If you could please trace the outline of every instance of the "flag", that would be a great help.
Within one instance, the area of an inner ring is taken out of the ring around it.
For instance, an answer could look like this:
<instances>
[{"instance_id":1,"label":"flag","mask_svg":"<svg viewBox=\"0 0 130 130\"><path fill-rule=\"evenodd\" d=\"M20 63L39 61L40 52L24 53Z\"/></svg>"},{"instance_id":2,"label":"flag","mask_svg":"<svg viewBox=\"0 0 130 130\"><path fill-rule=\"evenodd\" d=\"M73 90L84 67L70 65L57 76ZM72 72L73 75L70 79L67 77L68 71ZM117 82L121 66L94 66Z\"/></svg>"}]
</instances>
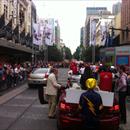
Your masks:
<instances>
[{"instance_id":1,"label":"flag","mask_svg":"<svg viewBox=\"0 0 130 130\"><path fill-rule=\"evenodd\" d=\"M3 13L0 18L0 38L3 37L7 36L6 35L6 31L5 22L5 14Z\"/></svg>"},{"instance_id":2,"label":"flag","mask_svg":"<svg viewBox=\"0 0 130 130\"><path fill-rule=\"evenodd\" d=\"M26 42L25 37L25 27L22 32L20 34L20 43L24 45L25 45Z\"/></svg>"},{"instance_id":3,"label":"flag","mask_svg":"<svg viewBox=\"0 0 130 130\"><path fill-rule=\"evenodd\" d=\"M0 29L4 27L5 25L5 14L3 13L0 18Z\"/></svg>"},{"instance_id":4,"label":"flag","mask_svg":"<svg viewBox=\"0 0 130 130\"><path fill-rule=\"evenodd\" d=\"M54 23L55 25L54 20L55 19L49 19L45 20L45 22L44 31L43 29L44 33L43 31L44 39L44 43L49 46L53 46L55 38L55 34L54 36L55 32L55 28Z\"/></svg>"},{"instance_id":5,"label":"flag","mask_svg":"<svg viewBox=\"0 0 130 130\"><path fill-rule=\"evenodd\" d=\"M33 23L33 44L37 45L41 45L42 43L42 35L40 31L40 24L36 23Z\"/></svg>"},{"instance_id":6,"label":"flag","mask_svg":"<svg viewBox=\"0 0 130 130\"><path fill-rule=\"evenodd\" d=\"M93 19L90 21L91 26L90 30L91 30L90 34L91 32L90 42L91 40L91 45L95 45L96 43L96 21L97 20Z\"/></svg>"},{"instance_id":7,"label":"flag","mask_svg":"<svg viewBox=\"0 0 130 130\"><path fill-rule=\"evenodd\" d=\"M6 26L6 34L7 40L11 40L12 38L13 33L12 26L12 19L11 19Z\"/></svg>"},{"instance_id":8,"label":"flag","mask_svg":"<svg viewBox=\"0 0 130 130\"><path fill-rule=\"evenodd\" d=\"M30 40L30 33L27 33L26 37L25 35L26 46L29 47L31 41Z\"/></svg>"},{"instance_id":9,"label":"flag","mask_svg":"<svg viewBox=\"0 0 130 130\"><path fill-rule=\"evenodd\" d=\"M20 42L19 41L19 25L16 25L16 26L13 31L13 36L14 38L16 43Z\"/></svg>"}]
</instances>

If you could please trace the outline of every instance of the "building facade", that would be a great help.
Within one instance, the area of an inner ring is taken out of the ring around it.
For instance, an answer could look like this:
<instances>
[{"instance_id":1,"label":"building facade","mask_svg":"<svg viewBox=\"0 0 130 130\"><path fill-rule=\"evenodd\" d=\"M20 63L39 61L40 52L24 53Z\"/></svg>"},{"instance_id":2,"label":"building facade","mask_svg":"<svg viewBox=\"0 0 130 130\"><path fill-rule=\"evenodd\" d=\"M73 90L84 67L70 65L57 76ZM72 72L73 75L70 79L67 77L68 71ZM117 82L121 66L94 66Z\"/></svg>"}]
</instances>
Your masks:
<instances>
[{"instance_id":1,"label":"building facade","mask_svg":"<svg viewBox=\"0 0 130 130\"><path fill-rule=\"evenodd\" d=\"M130 30L130 1L128 0L122 0L121 16L121 29L122 29L126 31L122 31L122 40L121 44L130 44L130 34L128 30Z\"/></svg>"},{"instance_id":2,"label":"building facade","mask_svg":"<svg viewBox=\"0 0 130 130\"><path fill-rule=\"evenodd\" d=\"M91 45L91 40L89 40L93 37L91 37L92 35L91 34L92 32L91 29L92 31L91 27L96 25L94 25L95 23L94 22L95 21L97 25L99 18L99 16L102 16L104 14L110 14L110 12L106 10L108 9L105 7L87 7L86 10L86 14L85 29L85 39L84 43L86 44L86 47L90 45ZM92 19L96 19L94 21Z\"/></svg>"},{"instance_id":3,"label":"building facade","mask_svg":"<svg viewBox=\"0 0 130 130\"><path fill-rule=\"evenodd\" d=\"M36 10L36 8L34 9L32 9L32 1L30 0L0 0L0 59L3 59L0 62L24 62L22 61L31 59L32 51L32 10ZM36 14L35 15L36 17Z\"/></svg>"},{"instance_id":4,"label":"building facade","mask_svg":"<svg viewBox=\"0 0 130 130\"><path fill-rule=\"evenodd\" d=\"M121 3L119 2L115 4L114 4L112 8L112 14L115 15L116 15L121 12Z\"/></svg>"}]
</instances>

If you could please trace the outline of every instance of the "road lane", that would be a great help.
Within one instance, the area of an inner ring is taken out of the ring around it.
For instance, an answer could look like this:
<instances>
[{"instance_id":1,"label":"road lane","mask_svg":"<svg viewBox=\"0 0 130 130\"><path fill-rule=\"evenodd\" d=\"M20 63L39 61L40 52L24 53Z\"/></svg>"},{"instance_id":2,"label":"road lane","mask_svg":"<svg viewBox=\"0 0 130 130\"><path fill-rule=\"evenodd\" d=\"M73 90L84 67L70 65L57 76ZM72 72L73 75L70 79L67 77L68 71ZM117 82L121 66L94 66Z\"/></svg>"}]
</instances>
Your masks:
<instances>
[{"instance_id":1,"label":"road lane","mask_svg":"<svg viewBox=\"0 0 130 130\"><path fill-rule=\"evenodd\" d=\"M42 105L39 103L38 94L38 90L36 89L28 89L27 84L24 84L24 85L16 90L14 90L11 92L5 95L1 97L0 98L1 103L0 108L0 130L43 130L57 130L56 125L56 120L54 119L48 119L47 115L48 111L48 105ZM64 84L66 83L67 77L67 70L65 69L60 69L59 72L59 83ZM24 88L26 89L23 89Z\"/></svg>"}]
</instances>

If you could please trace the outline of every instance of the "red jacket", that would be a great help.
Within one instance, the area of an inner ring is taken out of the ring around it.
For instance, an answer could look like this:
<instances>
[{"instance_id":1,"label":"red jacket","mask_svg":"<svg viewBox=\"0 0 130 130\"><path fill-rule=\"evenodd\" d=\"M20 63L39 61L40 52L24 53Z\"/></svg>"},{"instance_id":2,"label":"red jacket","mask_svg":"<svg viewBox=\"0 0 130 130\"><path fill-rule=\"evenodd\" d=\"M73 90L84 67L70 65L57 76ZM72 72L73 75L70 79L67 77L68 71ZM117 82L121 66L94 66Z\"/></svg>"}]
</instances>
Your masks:
<instances>
[{"instance_id":1,"label":"red jacket","mask_svg":"<svg viewBox=\"0 0 130 130\"><path fill-rule=\"evenodd\" d=\"M110 72L100 72L99 76L100 76L99 88L104 91L112 91L112 73Z\"/></svg>"}]
</instances>

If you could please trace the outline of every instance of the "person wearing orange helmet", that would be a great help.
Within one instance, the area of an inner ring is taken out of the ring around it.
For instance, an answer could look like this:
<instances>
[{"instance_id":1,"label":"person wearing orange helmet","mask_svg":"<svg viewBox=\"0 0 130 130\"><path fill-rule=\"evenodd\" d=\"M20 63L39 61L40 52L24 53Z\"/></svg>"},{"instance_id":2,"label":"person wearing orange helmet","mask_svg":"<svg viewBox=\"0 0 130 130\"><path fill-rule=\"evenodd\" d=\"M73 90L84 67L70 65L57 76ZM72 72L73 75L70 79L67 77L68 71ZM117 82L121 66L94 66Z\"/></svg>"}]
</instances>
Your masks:
<instances>
[{"instance_id":1,"label":"person wearing orange helmet","mask_svg":"<svg viewBox=\"0 0 130 130\"><path fill-rule=\"evenodd\" d=\"M90 79L87 79L85 83L87 88L87 91L81 94L79 104L79 108L83 117L83 129L86 130L99 130L100 125L99 118L100 110L103 108L102 101L100 94L99 94L94 90L96 87L97 83L96 79L92 78L88 78Z\"/></svg>"}]
</instances>

